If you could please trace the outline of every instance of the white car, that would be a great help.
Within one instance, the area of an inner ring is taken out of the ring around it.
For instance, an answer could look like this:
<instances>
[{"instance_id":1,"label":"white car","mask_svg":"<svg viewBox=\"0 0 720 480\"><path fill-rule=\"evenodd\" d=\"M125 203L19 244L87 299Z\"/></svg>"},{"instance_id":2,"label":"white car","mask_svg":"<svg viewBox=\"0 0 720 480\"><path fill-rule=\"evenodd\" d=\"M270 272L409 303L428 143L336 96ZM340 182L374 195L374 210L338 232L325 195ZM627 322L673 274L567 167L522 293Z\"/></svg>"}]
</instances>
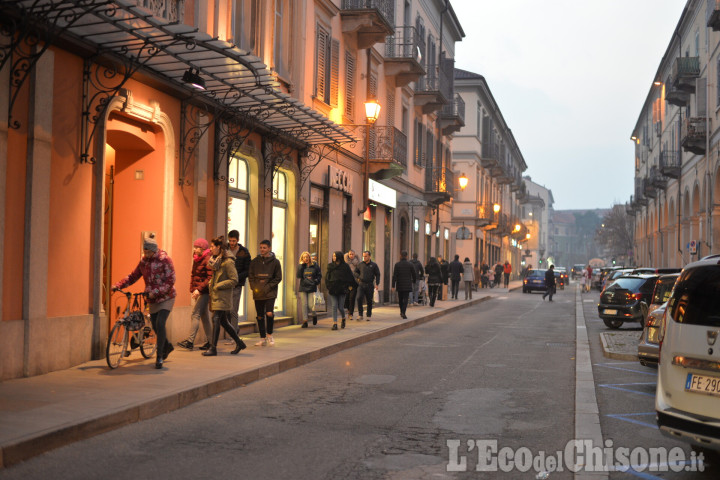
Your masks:
<instances>
[{"instance_id":1,"label":"white car","mask_svg":"<svg viewBox=\"0 0 720 480\"><path fill-rule=\"evenodd\" d=\"M680 275L669 299L659 334L660 350L655 408L658 427L666 435L689 442L697 449L709 453L716 459L720 450L720 340L720 255L714 255L687 265Z\"/></svg>"}]
</instances>

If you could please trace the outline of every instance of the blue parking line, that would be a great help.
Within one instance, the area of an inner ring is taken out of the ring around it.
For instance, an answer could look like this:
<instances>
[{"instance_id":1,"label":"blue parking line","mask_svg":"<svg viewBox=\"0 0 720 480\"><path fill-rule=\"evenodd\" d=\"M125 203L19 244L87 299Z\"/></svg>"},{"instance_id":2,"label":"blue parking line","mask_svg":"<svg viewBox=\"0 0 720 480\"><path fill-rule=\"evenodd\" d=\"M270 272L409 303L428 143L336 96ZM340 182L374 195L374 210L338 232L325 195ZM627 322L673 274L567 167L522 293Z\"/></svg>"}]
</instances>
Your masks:
<instances>
[{"instance_id":1,"label":"blue parking line","mask_svg":"<svg viewBox=\"0 0 720 480\"><path fill-rule=\"evenodd\" d=\"M662 480L662 478L645 472L639 472L635 470L630 466L613 466L608 469L611 471L621 472L630 474L636 477L651 480ZM669 463L665 462L658 464L653 464L653 469L661 470L665 472L671 471ZM693 466L694 466L694 462L686 460L686 461L671 465L674 467L678 465ZM646 470L650 465L639 465L636 467L641 467Z\"/></svg>"},{"instance_id":2,"label":"blue parking line","mask_svg":"<svg viewBox=\"0 0 720 480\"><path fill-rule=\"evenodd\" d=\"M617 384L600 384L597 386L602 387L609 388L627 392L641 395L648 396L654 398L656 393L649 394L651 393L642 392L634 390L627 388L622 388L622 386L635 385L656 385L655 381L648 383L639 383Z\"/></svg>"},{"instance_id":3,"label":"blue parking line","mask_svg":"<svg viewBox=\"0 0 720 480\"><path fill-rule=\"evenodd\" d=\"M625 368L614 366L614 364L593 364L596 366L600 366L608 368L635 373L638 373L646 375L657 376L657 372L647 372L642 370L638 370ZM627 362L630 363L635 363L633 362Z\"/></svg>"},{"instance_id":4,"label":"blue parking line","mask_svg":"<svg viewBox=\"0 0 720 480\"><path fill-rule=\"evenodd\" d=\"M639 425L649 427L655 429L659 427L654 423L649 423L633 419L626 417L635 416L646 415L650 415L655 416L655 412L649 413L643 413L621 414L609 414L604 416L616 419Z\"/></svg>"}]
</instances>

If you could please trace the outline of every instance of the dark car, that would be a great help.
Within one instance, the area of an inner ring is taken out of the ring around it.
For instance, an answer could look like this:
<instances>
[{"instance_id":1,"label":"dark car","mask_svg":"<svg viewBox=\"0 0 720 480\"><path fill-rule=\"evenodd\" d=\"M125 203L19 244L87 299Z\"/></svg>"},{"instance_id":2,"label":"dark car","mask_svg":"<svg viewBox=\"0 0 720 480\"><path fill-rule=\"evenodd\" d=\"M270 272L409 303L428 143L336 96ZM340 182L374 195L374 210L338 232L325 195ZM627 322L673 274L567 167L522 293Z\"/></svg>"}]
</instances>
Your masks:
<instances>
[{"instance_id":1,"label":"dark car","mask_svg":"<svg viewBox=\"0 0 720 480\"><path fill-rule=\"evenodd\" d=\"M658 331L669 299L676 281L680 274L678 273L671 273L673 274L662 275L657 279L649 308L648 316L644 324L642 334L638 346L638 357L641 364L645 366L656 365L659 357L659 348Z\"/></svg>"},{"instance_id":2,"label":"dark car","mask_svg":"<svg viewBox=\"0 0 720 480\"><path fill-rule=\"evenodd\" d=\"M625 322L631 321L645 324L655 285L660 275L644 274L621 276L611 283L607 285L601 294L598 309L599 316L609 328L617 329Z\"/></svg>"},{"instance_id":3,"label":"dark car","mask_svg":"<svg viewBox=\"0 0 720 480\"><path fill-rule=\"evenodd\" d=\"M527 275L523 280L523 293L529 293L536 290L545 292L547 289L545 279L546 269L536 269L534 270L530 270Z\"/></svg>"}]
</instances>

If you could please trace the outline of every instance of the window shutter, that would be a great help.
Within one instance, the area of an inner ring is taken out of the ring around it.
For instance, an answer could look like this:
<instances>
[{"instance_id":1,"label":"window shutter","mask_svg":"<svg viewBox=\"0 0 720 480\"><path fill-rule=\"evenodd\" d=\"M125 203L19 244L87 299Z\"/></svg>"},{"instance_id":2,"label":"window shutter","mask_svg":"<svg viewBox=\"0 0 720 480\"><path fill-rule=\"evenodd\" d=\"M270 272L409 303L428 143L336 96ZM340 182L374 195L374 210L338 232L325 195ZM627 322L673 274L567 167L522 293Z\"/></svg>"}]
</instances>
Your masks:
<instances>
[{"instance_id":1,"label":"window shutter","mask_svg":"<svg viewBox=\"0 0 720 480\"><path fill-rule=\"evenodd\" d=\"M330 88L330 93L329 104L334 107L338 107L339 73L339 56L340 44L338 40L333 39L331 42Z\"/></svg>"},{"instance_id":2,"label":"window shutter","mask_svg":"<svg viewBox=\"0 0 720 480\"><path fill-rule=\"evenodd\" d=\"M387 96L386 123L388 126L395 127L395 93L388 88Z\"/></svg>"},{"instance_id":3,"label":"window shutter","mask_svg":"<svg viewBox=\"0 0 720 480\"><path fill-rule=\"evenodd\" d=\"M345 51L345 67L346 65L345 74L345 114L347 117L352 119L354 115L354 104L355 100L354 93L355 67L355 58L349 51Z\"/></svg>"},{"instance_id":4,"label":"window shutter","mask_svg":"<svg viewBox=\"0 0 720 480\"><path fill-rule=\"evenodd\" d=\"M377 74L373 73L371 73L369 77L369 92L368 92L371 98L373 98L377 100L378 86Z\"/></svg>"},{"instance_id":5,"label":"window shutter","mask_svg":"<svg viewBox=\"0 0 720 480\"><path fill-rule=\"evenodd\" d=\"M702 117L706 116L707 111L706 104L706 78L698 78L696 81L696 108L697 116Z\"/></svg>"},{"instance_id":6,"label":"window shutter","mask_svg":"<svg viewBox=\"0 0 720 480\"><path fill-rule=\"evenodd\" d=\"M325 100L326 86L327 42L329 37L326 31L318 25L317 27L316 50L316 83L315 96L323 101Z\"/></svg>"},{"instance_id":7,"label":"window shutter","mask_svg":"<svg viewBox=\"0 0 720 480\"><path fill-rule=\"evenodd\" d=\"M434 136L431 130L427 128L426 135L426 167L431 169L434 165Z\"/></svg>"}]
</instances>

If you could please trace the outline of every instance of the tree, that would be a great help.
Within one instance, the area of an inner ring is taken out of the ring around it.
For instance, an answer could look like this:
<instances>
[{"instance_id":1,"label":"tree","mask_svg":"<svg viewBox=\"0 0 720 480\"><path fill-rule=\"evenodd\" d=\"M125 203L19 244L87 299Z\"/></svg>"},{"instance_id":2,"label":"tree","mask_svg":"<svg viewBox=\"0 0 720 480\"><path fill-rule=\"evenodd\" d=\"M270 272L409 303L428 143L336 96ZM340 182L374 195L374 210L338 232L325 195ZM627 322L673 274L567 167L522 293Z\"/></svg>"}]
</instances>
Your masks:
<instances>
[{"instance_id":1,"label":"tree","mask_svg":"<svg viewBox=\"0 0 720 480\"><path fill-rule=\"evenodd\" d=\"M626 213L624 205L614 205L603 218L603 226L597 230L595 238L597 242L601 245L614 257L627 255L632 251L634 243L634 219Z\"/></svg>"}]
</instances>

